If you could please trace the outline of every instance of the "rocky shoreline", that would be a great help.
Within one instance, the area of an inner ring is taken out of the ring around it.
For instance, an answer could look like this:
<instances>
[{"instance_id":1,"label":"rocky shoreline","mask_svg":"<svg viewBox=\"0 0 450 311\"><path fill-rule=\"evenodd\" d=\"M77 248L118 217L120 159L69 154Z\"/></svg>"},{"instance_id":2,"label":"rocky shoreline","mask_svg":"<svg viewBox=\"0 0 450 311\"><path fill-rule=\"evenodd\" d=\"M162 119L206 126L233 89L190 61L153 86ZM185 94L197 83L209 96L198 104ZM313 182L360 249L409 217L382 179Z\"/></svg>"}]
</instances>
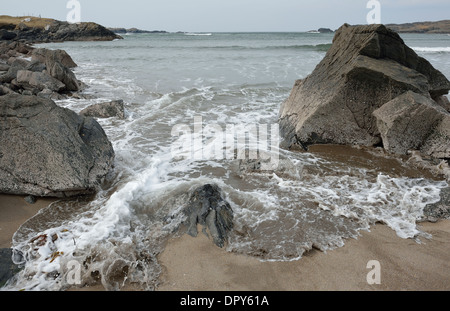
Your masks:
<instances>
[{"instance_id":1,"label":"rocky shoreline","mask_svg":"<svg viewBox=\"0 0 450 311\"><path fill-rule=\"evenodd\" d=\"M426 156L435 161L447 161L450 157L450 123L449 103L445 96L450 89L450 82L425 60L419 57L402 42L398 35L383 26L344 26L337 31L331 50L308 78L296 82L289 98L282 106L280 112L280 123L286 148L306 148L314 144L340 144L382 147L389 153L408 155L419 152L418 157ZM26 36L19 35L0 43L0 193L46 197L72 197L94 193L114 168L114 150L104 131L94 118L111 117L125 118L124 103L120 100L91 106L79 113L57 106L53 100L82 95L82 91L86 86L78 80L72 70L77 65L65 51L36 48L19 41L36 42L26 37L30 34L25 30ZM233 212L216 185L204 185L191 194L185 212L188 217L189 235L197 236L197 223L208 229L218 247L222 248L233 225ZM424 220L433 221L448 217L450 213L448 190L446 188L442 201L426 208ZM18 270L11 260L12 251L2 249L0 253L0 286Z\"/></svg>"},{"instance_id":2,"label":"rocky shoreline","mask_svg":"<svg viewBox=\"0 0 450 311\"><path fill-rule=\"evenodd\" d=\"M104 27L104 26L91 22L84 22L75 24L71 24L67 22L50 19L34 17L22 17L0 16L0 40L10 40L28 43L45 43L52 42L75 41L111 41L117 39L123 39L122 37Z\"/></svg>"},{"instance_id":3,"label":"rocky shoreline","mask_svg":"<svg viewBox=\"0 0 450 311\"><path fill-rule=\"evenodd\" d=\"M79 98L83 96L80 92L87 86L78 80L71 69L77 66L71 57L65 51L33 47L27 44L15 41L2 41L0 45L0 114L0 193L22 195L30 195L38 197L68 197L95 192L112 169L114 162L114 150L104 131L94 117L124 116L123 102L113 111L104 108L112 103L102 104L90 109L90 113L86 115L78 114L68 109L59 107L53 100L72 97Z\"/></svg>"}]
</instances>

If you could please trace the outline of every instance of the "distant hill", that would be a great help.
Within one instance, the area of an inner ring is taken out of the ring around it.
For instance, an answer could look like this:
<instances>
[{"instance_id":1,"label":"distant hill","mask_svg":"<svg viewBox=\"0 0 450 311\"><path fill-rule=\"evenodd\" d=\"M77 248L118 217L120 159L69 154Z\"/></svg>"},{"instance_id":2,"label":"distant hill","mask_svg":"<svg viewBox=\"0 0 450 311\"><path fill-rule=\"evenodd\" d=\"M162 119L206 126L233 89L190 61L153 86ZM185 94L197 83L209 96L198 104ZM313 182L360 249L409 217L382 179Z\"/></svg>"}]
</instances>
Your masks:
<instances>
[{"instance_id":1,"label":"distant hill","mask_svg":"<svg viewBox=\"0 0 450 311\"><path fill-rule=\"evenodd\" d=\"M450 34L450 20L441 20L443 21L429 22L420 22L400 24L386 24L386 26L397 32L402 33L437 33L435 34L443 33Z\"/></svg>"}]
</instances>

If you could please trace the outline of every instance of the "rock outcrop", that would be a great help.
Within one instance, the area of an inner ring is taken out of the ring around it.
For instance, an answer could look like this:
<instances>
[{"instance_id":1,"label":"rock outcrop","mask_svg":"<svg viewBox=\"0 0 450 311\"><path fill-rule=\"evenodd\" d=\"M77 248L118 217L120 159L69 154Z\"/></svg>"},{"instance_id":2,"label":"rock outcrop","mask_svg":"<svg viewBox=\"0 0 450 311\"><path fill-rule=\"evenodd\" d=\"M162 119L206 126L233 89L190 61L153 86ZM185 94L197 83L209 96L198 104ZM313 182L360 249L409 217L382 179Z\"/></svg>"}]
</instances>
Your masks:
<instances>
[{"instance_id":1,"label":"rock outcrop","mask_svg":"<svg viewBox=\"0 0 450 311\"><path fill-rule=\"evenodd\" d=\"M228 237L228 233L233 229L233 212L229 203L223 199L220 189L217 185L206 184L194 190L185 209L185 213L188 218L187 222L188 228L188 234L195 237L198 235L197 224L199 224L204 227L205 233L208 228L208 230L212 237L215 244L220 247L224 246Z\"/></svg>"},{"instance_id":2,"label":"rock outcrop","mask_svg":"<svg viewBox=\"0 0 450 311\"><path fill-rule=\"evenodd\" d=\"M82 90L82 84L76 77L71 69L77 66L71 57L64 50L51 50L43 48L34 48L26 44L18 42L6 42L0 43L0 70L0 82L2 86L0 94L5 94L13 92L26 95L37 95L49 98L60 98L60 95Z\"/></svg>"},{"instance_id":3,"label":"rock outcrop","mask_svg":"<svg viewBox=\"0 0 450 311\"><path fill-rule=\"evenodd\" d=\"M64 197L95 192L102 181L113 166L114 154L113 148L101 126L93 118L80 116L71 110L59 107L51 100L38 97L15 94L0 96L0 193L41 196Z\"/></svg>"},{"instance_id":4,"label":"rock outcrop","mask_svg":"<svg viewBox=\"0 0 450 311\"><path fill-rule=\"evenodd\" d=\"M280 112L280 129L286 148L296 144L305 148L309 145L326 143L370 146L383 145L391 152L405 154L410 149L419 149L425 154L441 158L450 158L448 123L449 114L445 107L447 100L443 97L450 89L450 83L445 76L405 44L398 34L382 25L352 26L345 24L336 33L331 47L324 58L309 76L296 82L289 98L282 104Z\"/></svg>"},{"instance_id":5,"label":"rock outcrop","mask_svg":"<svg viewBox=\"0 0 450 311\"><path fill-rule=\"evenodd\" d=\"M111 41L117 39L122 39L122 37L109 30L101 25L91 22L84 22L72 24L67 22L44 18L32 17L20 17L0 16L0 38L3 40L11 40L20 41L28 43L56 42L71 41Z\"/></svg>"}]
</instances>

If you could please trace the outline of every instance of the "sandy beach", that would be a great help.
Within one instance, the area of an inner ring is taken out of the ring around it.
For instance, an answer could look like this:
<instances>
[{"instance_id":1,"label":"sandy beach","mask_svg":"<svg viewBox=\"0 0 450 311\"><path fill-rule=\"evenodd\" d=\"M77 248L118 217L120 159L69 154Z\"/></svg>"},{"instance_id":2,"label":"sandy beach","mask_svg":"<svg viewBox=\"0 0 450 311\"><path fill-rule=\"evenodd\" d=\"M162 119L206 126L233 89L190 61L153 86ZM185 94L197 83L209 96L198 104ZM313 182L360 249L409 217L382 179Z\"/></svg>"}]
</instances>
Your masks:
<instances>
[{"instance_id":1,"label":"sandy beach","mask_svg":"<svg viewBox=\"0 0 450 311\"><path fill-rule=\"evenodd\" d=\"M434 236L431 240L424 240L419 244L410 239L401 239L386 225L377 225L369 232L362 232L361 238L348 240L345 246L325 253L314 250L300 260L291 262L263 262L251 257L229 253L215 246L205 235L201 234L196 238L186 235L171 241L159 258L164 268L162 283L158 290L165 291L331 291L371 291L375 290L388 291L416 291L443 291L450 290L450 221L446 220L435 223L422 223L421 228ZM366 268L370 260L377 260L380 264L380 284L368 285L367 276L372 269Z\"/></svg>"},{"instance_id":2,"label":"sandy beach","mask_svg":"<svg viewBox=\"0 0 450 311\"><path fill-rule=\"evenodd\" d=\"M424 291L450 291L450 220L444 220L437 223L420 223L421 230L433 235L432 240L422 239L421 245L410 239L405 240L398 237L393 230L384 225L377 225L368 232L363 231L358 239L349 239L345 246L325 253L315 250L304 256L301 260L290 262L262 262L255 258L227 252L216 246L202 233L196 238L186 235L171 240L159 258L163 270L158 291L345 291L349 290L362 291L382 290L405 291L419 290ZM40 199L33 205L27 204L22 196L0 195L0 247L6 248L11 246L11 238L20 225L44 207L51 203L54 199ZM373 269L367 268L367 263L372 260L377 260L380 264L380 284L368 285L367 276ZM103 290L100 286L80 290ZM132 286L125 289L132 290Z\"/></svg>"}]
</instances>

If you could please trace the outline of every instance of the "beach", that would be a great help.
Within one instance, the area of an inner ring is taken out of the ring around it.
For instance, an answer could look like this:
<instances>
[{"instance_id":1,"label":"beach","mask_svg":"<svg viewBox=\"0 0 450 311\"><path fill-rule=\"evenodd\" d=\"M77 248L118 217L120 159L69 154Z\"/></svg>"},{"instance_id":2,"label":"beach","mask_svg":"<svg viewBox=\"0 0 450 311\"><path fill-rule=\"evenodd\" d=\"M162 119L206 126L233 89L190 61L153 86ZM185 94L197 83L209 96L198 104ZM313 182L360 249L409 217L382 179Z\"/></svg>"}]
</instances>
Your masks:
<instances>
[{"instance_id":1,"label":"beach","mask_svg":"<svg viewBox=\"0 0 450 311\"><path fill-rule=\"evenodd\" d=\"M12 237L19 227L30 218L34 216L39 210L47 206L55 200L51 198L39 198L35 204L29 204L24 200L24 196L20 196L0 194L0 248L10 248Z\"/></svg>"},{"instance_id":2,"label":"beach","mask_svg":"<svg viewBox=\"0 0 450 311\"><path fill-rule=\"evenodd\" d=\"M314 249L298 261L286 262L262 262L255 258L226 252L222 249L215 247L205 235L201 234L196 238L186 235L171 241L159 258L164 268L162 283L158 290L165 291L337 291L444 291L450 290L450 246L448 242L450 237L450 221L446 220L435 223L424 223L420 226L434 237L430 240L424 240L421 245L410 239L399 238L391 229L384 225L377 225L368 232L363 232L358 239L349 239L344 247L323 253ZM380 264L380 284L368 285L367 276L371 270L366 267L370 260L377 260Z\"/></svg>"},{"instance_id":3,"label":"beach","mask_svg":"<svg viewBox=\"0 0 450 311\"><path fill-rule=\"evenodd\" d=\"M5 114L1 157L7 172L17 163L25 178L36 177L21 185L20 193L27 193L39 198L34 205L26 203L23 196L0 195L0 241L2 248L15 248L27 259L24 269L5 290L46 291L86 290L91 291L221 291L448 290L450 286L448 245L450 230L449 220L416 224L421 221L448 218L448 181L444 173L448 166L445 155L435 159L405 154L392 154L385 149L396 145L387 133L403 131L388 128L390 114L382 110L379 115L388 144L379 144L381 138L357 132L371 144L339 143L301 142L282 133L295 125L281 122L293 119L280 117L281 108L288 102L287 116L296 116L296 90L326 56L332 47L333 34L294 33L194 33L127 34L124 39L107 42L72 42L40 44L38 51L55 51L62 60L70 57L77 66L65 72L78 80L62 80L84 86L81 91L66 96L53 92L54 102L40 100L39 96L9 94L2 98L5 106L32 107L25 115L22 110ZM405 34L413 56L416 50L447 76L449 56L443 35ZM433 120L445 133L448 116L443 110L447 101L441 97L435 102L409 94L406 99L444 106L430 111ZM120 114L99 114L92 119L84 114L92 108L106 107L119 102ZM39 197L66 197L83 189L91 194L93 184L97 195L60 201L45 209L55 199ZM194 230L197 223L206 224L211 235L209 240L200 232L197 238L182 234L186 228ZM49 152L39 137L28 142L15 143L36 133L54 133L46 142L58 150ZM348 118L346 112L338 119L330 107L337 136ZM10 131L9 123L20 119L27 134ZM55 113L37 113L44 105L62 114L57 123ZM7 174L3 180L6 193L10 193L13 183ZM369 100L376 85L355 97ZM73 137L77 144L66 146L67 139L61 133ZM54 159L55 153L62 162L38 162L44 159ZM74 122L67 130L63 130L67 117ZM37 158L19 160L17 155L32 155ZM23 54L16 62L29 66ZM346 93L330 89L324 84L323 90L338 94ZM446 142L434 141L430 146L447 146ZM256 152L268 163L254 159ZM443 75L436 73L436 77L447 83ZM43 185L33 187L42 176ZM326 120L314 125L331 125ZM26 94L40 91L23 89ZM39 216L26 221L40 210ZM380 106L389 99L380 98ZM425 119L420 114L412 120ZM428 240L422 232L432 235ZM98 137L88 133L103 133ZM398 115L402 121L408 116Z\"/></svg>"},{"instance_id":4,"label":"beach","mask_svg":"<svg viewBox=\"0 0 450 311\"><path fill-rule=\"evenodd\" d=\"M399 238L393 230L382 224L378 224L371 228L370 232L362 231L359 239L348 239L343 247L325 252L314 250L310 251L299 260L288 262L264 262L250 256L231 253L214 245L212 241L202 233L195 238L187 235L171 239L164 250L158 257L163 269L156 291L406 291L446 291L450 289L450 220L442 220L436 223L427 222L419 224L420 229L432 235L430 240L422 238L420 244L413 240ZM27 204L22 196L0 195L0 247L5 248L10 247L12 236L19 226L41 209L52 202L52 198L40 199L33 205ZM366 266L371 260L377 260L380 264L380 284L368 284L367 276L372 270ZM78 289L91 291L104 290L100 285ZM136 290L137 288L128 286L121 290Z\"/></svg>"}]
</instances>

